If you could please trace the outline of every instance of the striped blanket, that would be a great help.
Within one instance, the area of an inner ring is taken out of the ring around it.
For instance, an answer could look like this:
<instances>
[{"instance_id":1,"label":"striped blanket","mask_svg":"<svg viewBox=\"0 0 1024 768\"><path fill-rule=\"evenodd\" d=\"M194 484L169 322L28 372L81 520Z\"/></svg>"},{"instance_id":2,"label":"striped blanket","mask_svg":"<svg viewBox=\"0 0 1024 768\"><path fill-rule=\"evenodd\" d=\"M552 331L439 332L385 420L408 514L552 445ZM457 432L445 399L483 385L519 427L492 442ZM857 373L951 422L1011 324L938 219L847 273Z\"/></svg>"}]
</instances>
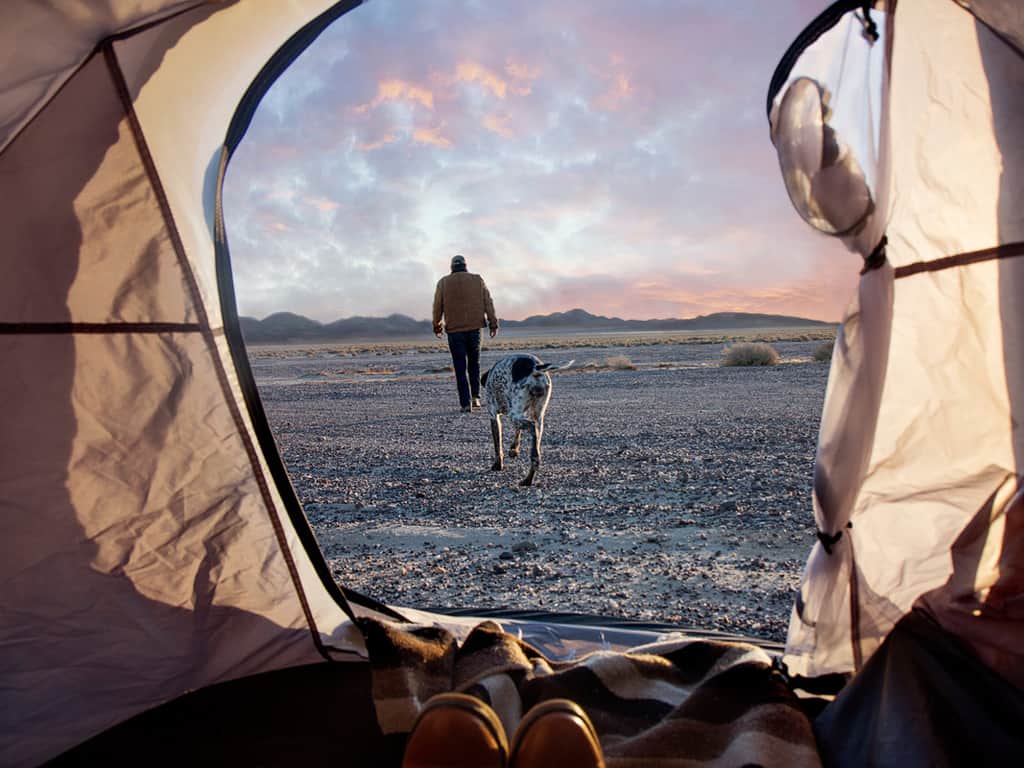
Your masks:
<instances>
[{"instance_id":1,"label":"striped blanket","mask_svg":"<svg viewBox=\"0 0 1024 768\"><path fill-rule=\"evenodd\" d=\"M552 698L570 698L582 706L596 725L609 767L777 766L781 767L821 766L809 720L782 679L772 670L770 657L755 645L701 640L668 641L620 652L598 651L573 661L551 661L536 649L490 622L479 623L460 644L450 632L438 627L395 624L373 619L360 619L373 670L373 696L379 723L384 734L408 734L422 705L436 692L457 691L477 696L495 709L510 735L523 715L535 703Z\"/></svg>"}]
</instances>

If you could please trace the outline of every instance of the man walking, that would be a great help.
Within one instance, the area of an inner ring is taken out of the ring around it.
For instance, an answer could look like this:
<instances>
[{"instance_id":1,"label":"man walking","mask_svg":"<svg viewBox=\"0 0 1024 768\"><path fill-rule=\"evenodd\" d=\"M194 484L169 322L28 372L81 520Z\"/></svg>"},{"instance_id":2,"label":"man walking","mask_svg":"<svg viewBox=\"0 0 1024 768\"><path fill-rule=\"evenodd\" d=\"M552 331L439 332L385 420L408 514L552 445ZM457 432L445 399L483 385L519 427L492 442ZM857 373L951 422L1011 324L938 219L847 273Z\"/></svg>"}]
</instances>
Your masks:
<instances>
[{"instance_id":1,"label":"man walking","mask_svg":"<svg viewBox=\"0 0 1024 768\"><path fill-rule=\"evenodd\" d=\"M490 294L482 277L468 272L465 257L456 254L451 261L451 273L441 278L437 284L433 304L433 329L436 336L441 337L442 329L446 332L453 363L461 410L466 413L481 405L479 396L480 380L479 360L480 348L480 328L488 325L491 339L497 334L498 321Z\"/></svg>"}]
</instances>

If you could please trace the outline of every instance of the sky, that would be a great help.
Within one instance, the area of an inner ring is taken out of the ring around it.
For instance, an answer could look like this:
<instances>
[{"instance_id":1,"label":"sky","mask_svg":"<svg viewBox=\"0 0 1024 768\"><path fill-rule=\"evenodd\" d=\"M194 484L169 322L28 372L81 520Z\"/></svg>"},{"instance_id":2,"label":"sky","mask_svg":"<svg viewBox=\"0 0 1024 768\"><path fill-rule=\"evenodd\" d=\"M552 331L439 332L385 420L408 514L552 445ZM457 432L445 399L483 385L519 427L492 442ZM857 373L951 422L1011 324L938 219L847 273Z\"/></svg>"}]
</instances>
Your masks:
<instances>
[{"instance_id":1,"label":"sky","mask_svg":"<svg viewBox=\"0 0 1024 768\"><path fill-rule=\"evenodd\" d=\"M837 322L854 290L861 259L803 222L788 201L765 115L765 95L774 68L793 39L827 4L827 0L630 0L548 0L532 3L473 0L372 0L336 21L273 85L230 164L225 183L225 216L240 314L259 317L286 310L324 322L355 315L429 317L434 287L457 252L486 280L500 318L513 319L576 308L625 319L684 318L721 311L777 313Z\"/></svg>"}]
</instances>

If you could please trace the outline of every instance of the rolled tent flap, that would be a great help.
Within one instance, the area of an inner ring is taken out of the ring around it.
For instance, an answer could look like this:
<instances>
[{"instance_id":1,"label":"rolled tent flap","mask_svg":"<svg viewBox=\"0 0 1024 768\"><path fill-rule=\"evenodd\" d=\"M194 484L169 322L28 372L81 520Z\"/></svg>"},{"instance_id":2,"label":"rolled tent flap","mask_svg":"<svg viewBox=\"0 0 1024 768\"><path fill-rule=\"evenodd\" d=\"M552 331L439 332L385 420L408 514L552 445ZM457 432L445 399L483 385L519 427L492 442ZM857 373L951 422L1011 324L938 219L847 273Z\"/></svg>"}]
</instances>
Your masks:
<instances>
[{"instance_id":1,"label":"rolled tent flap","mask_svg":"<svg viewBox=\"0 0 1024 768\"><path fill-rule=\"evenodd\" d=\"M880 242L888 212L881 127L886 95L888 14L878 9L865 10L865 3L837 2L820 15L788 51L772 79L768 106L772 141L777 151L784 184L794 206L803 219L824 234L840 236L848 247L867 258Z\"/></svg>"},{"instance_id":2,"label":"rolled tent flap","mask_svg":"<svg viewBox=\"0 0 1024 768\"><path fill-rule=\"evenodd\" d=\"M320 576L267 469L226 340L214 257L214 192L224 136L239 99L268 58L296 31L333 4L326 1L248 2L145 4L137 17L149 25L133 34L117 20L96 25L96 15L48 11L35 41L61 85L38 87L41 103L23 98L17 70L0 74L0 102L8 128L25 116L0 153L0 258L6 279L0 282L0 355L6 364L0 387L7 415L0 423L0 538L6 543L0 563L0 764L34 765L127 718L192 690L234 678L322 660L362 658L363 640ZM0 36L21 27L23 3L0 9ZM58 39L77 29L64 57L48 47L48 23Z\"/></svg>"},{"instance_id":3,"label":"rolled tent flap","mask_svg":"<svg viewBox=\"0 0 1024 768\"><path fill-rule=\"evenodd\" d=\"M880 123L882 154L880 186L888 190L884 231L888 264L863 274L858 299L844 321L826 395L815 473L815 513L823 538L810 557L789 632L786 661L792 670L807 675L858 669L922 595L938 590L921 603L943 626L980 647L995 634L1019 638L1022 612L1006 604L1007 586L1020 583L1006 574L1021 568L1020 526L1006 508L1019 482L1024 445L1021 427L1024 404L1024 313L1019 299L1024 293L1024 176L1024 58L1011 42L1013 30L998 33L950 0L900 0L890 16L887 94ZM997 669L1015 660L988 644L989 660Z\"/></svg>"},{"instance_id":4,"label":"rolled tent flap","mask_svg":"<svg viewBox=\"0 0 1024 768\"><path fill-rule=\"evenodd\" d=\"M864 229L877 204L879 168L879 124L885 63L885 14L877 10L866 14L862 8L837 17L833 25L799 53L773 101L770 116L772 141L778 152L783 178L792 203L805 221L828 235L854 235Z\"/></svg>"}]
</instances>

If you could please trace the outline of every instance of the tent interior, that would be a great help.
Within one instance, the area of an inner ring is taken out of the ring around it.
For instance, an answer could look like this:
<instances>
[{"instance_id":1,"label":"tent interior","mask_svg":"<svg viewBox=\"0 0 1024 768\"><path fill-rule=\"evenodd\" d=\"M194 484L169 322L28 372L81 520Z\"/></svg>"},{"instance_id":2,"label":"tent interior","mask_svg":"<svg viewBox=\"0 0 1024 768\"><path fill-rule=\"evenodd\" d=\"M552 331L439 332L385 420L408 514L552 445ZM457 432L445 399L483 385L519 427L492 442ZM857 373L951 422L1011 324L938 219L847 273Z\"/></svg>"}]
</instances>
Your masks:
<instances>
[{"instance_id":1,"label":"tent interior","mask_svg":"<svg viewBox=\"0 0 1024 768\"><path fill-rule=\"evenodd\" d=\"M336 584L320 552L270 431L239 328L222 200L225 174L263 95L295 58L358 1L150 0L69 5L18 1L1 9L0 154L4 279L0 284L4 461L0 462L3 538L0 601L0 764L176 763L398 765L414 713L430 691L458 688L522 706L557 691L587 695L601 681L611 703L594 717L611 764L691 764L718 759L781 765L997 765L1024 754L1024 520L1022 406L1024 395L1024 207L1024 15L1012 0L833 2L793 44L770 82L767 116L786 188L800 216L864 257L864 271L837 334L816 455L813 512L819 539L808 559L785 647L708 632L595 619L590 626L552 615L464 616L389 606ZM626 659L635 678L675 685L668 697L628 695L612 683Z\"/></svg>"}]
</instances>

